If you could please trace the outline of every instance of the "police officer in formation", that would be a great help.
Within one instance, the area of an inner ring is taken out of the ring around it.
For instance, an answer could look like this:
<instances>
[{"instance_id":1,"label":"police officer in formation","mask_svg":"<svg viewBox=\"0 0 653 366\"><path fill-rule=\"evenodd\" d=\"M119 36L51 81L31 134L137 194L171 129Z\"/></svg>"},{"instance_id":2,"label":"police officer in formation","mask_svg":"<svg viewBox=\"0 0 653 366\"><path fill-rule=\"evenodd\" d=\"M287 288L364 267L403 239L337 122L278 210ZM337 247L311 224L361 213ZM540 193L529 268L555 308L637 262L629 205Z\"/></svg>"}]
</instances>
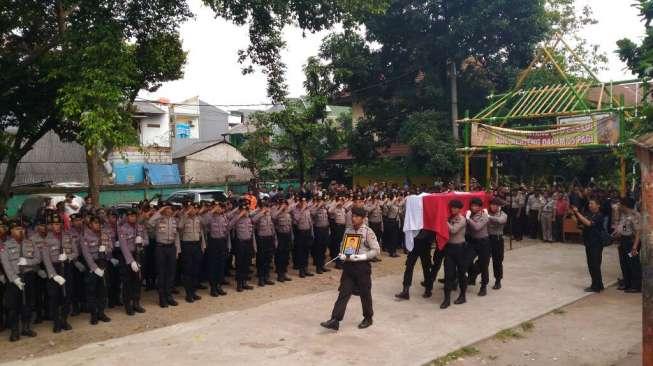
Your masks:
<instances>
[{"instance_id":1,"label":"police officer in formation","mask_svg":"<svg viewBox=\"0 0 653 366\"><path fill-rule=\"evenodd\" d=\"M299 277L303 278L307 276L313 276L313 274L308 271L308 261L311 250L313 239L313 224L310 209L307 204L307 200L305 196L301 196L299 202L291 212L295 234L295 239L294 244L296 248L296 262L299 272Z\"/></svg>"},{"instance_id":2,"label":"police officer in formation","mask_svg":"<svg viewBox=\"0 0 653 366\"><path fill-rule=\"evenodd\" d=\"M487 293L487 285L489 282L489 266L491 251L487 227L489 219L487 213L482 207L483 204L480 198L473 198L470 202L470 209L467 220L467 233L470 238L471 259L478 258L470 267L469 272L469 285L475 285L476 278L480 273L481 277L481 287L477 296L485 296Z\"/></svg>"},{"instance_id":3,"label":"police officer in formation","mask_svg":"<svg viewBox=\"0 0 653 366\"><path fill-rule=\"evenodd\" d=\"M107 283L106 270L111 264L113 246L113 242L112 238L107 230L102 230L100 219L96 216L89 217L89 225L84 234L81 246L81 251L88 269L85 280L86 296L87 306L91 315L90 322L93 326L99 323L97 321L108 322L112 321L104 312L107 302L107 291L108 287Z\"/></svg>"},{"instance_id":4,"label":"police officer in formation","mask_svg":"<svg viewBox=\"0 0 653 366\"><path fill-rule=\"evenodd\" d=\"M210 287L210 296L215 297L228 294L221 288L225 278L225 268L227 261L227 255L229 251L229 244L230 240L229 229L229 220L226 214L226 205L223 203L219 203L205 213L204 218L204 225L207 232L207 246L206 251L208 266L208 276Z\"/></svg>"},{"instance_id":5,"label":"police officer in formation","mask_svg":"<svg viewBox=\"0 0 653 366\"><path fill-rule=\"evenodd\" d=\"M448 220L449 239L445 247L445 257L444 264L445 276L444 299L439 308L444 309L450 307L450 294L458 285L460 290L458 298L454 302L454 304L462 304L466 302L466 292L467 284L466 273L468 270L468 259L469 247L465 240L467 224L465 217L461 213L463 206L462 202L458 200L453 200L449 202L450 216Z\"/></svg>"},{"instance_id":6,"label":"police officer in formation","mask_svg":"<svg viewBox=\"0 0 653 366\"><path fill-rule=\"evenodd\" d=\"M256 239L256 262L258 281L258 286L262 287L266 285L274 285L275 282L270 279L270 273L271 265L277 243L275 228L270 208L267 201L265 200L260 202L260 207L251 219L255 227Z\"/></svg>"},{"instance_id":7,"label":"police officer in formation","mask_svg":"<svg viewBox=\"0 0 653 366\"><path fill-rule=\"evenodd\" d=\"M253 290L252 286L248 285L249 269L252 254L255 252L254 245L254 226L250 212L250 204L245 200L241 200L237 208L230 212L230 216L229 229L235 231L236 235L236 240L234 244L236 259L236 289L238 293L244 290Z\"/></svg>"},{"instance_id":8,"label":"police officer in formation","mask_svg":"<svg viewBox=\"0 0 653 366\"><path fill-rule=\"evenodd\" d=\"M120 226L118 232L120 248L120 276L122 284L122 289L123 301L127 315L131 316L137 313L144 313L145 311L140 302L141 296L142 274L142 264L144 256L145 247L149 245L149 238L145 226L138 222L138 209L132 209L127 212L126 221Z\"/></svg>"},{"instance_id":9,"label":"police officer in formation","mask_svg":"<svg viewBox=\"0 0 653 366\"><path fill-rule=\"evenodd\" d=\"M501 288L501 281L503 277L504 242L503 236L504 228L508 218L506 213L502 209L502 205L504 202L498 198L493 198L490 203L488 213L488 222L487 227L491 250L491 256L495 281L493 289L497 290Z\"/></svg>"},{"instance_id":10,"label":"police officer in formation","mask_svg":"<svg viewBox=\"0 0 653 366\"><path fill-rule=\"evenodd\" d=\"M42 248L42 255L48 278L46 285L48 298L48 303L49 313L53 321L53 332L58 334L62 330L71 330L72 328L67 320L71 310L71 296L75 290L73 285L73 268L72 261L76 260L79 255L77 246L70 236L63 233L61 225L58 215L54 215L50 218L49 227L49 232L47 236L46 241Z\"/></svg>"},{"instance_id":11,"label":"police officer in formation","mask_svg":"<svg viewBox=\"0 0 653 366\"><path fill-rule=\"evenodd\" d=\"M329 247L330 233L330 229L328 209L326 203L328 197L324 196L316 199L316 202L311 206L310 211L312 216L313 230L315 238L312 250L313 250L313 258L316 268L316 273L321 274L330 270L325 267L325 256L328 245Z\"/></svg>"},{"instance_id":12,"label":"police officer in formation","mask_svg":"<svg viewBox=\"0 0 653 366\"><path fill-rule=\"evenodd\" d=\"M180 241L182 269L182 280L186 295L185 299L189 304L202 298L195 292L200 284L199 278L202 261L202 256L206 248L201 218L197 214L201 207L197 204L193 204L188 201L186 211L182 213L179 221Z\"/></svg>"},{"instance_id":13,"label":"police officer in formation","mask_svg":"<svg viewBox=\"0 0 653 366\"><path fill-rule=\"evenodd\" d=\"M178 304L172 295L176 270L176 262L180 252L180 241L177 218L173 214L172 204L168 202L164 202L159 210L153 214L148 223L154 233L154 236L156 248L155 253L157 273L157 282L159 297L159 305L163 308L170 306L177 306Z\"/></svg>"},{"instance_id":14,"label":"police officer in formation","mask_svg":"<svg viewBox=\"0 0 653 366\"><path fill-rule=\"evenodd\" d=\"M341 195L330 204L329 209L329 214L333 221L333 226L331 232L331 238L329 246L329 253L332 260L338 257L340 252L340 246L346 227L347 220L346 197ZM342 262L336 259L336 268L341 269L342 267Z\"/></svg>"},{"instance_id":15,"label":"police officer in formation","mask_svg":"<svg viewBox=\"0 0 653 366\"><path fill-rule=\"evenodd\" d=\"M290 253L290 249L292 242L292 217L289 209L290 205L289 201L286 199L280 199L277 204L271 210L272 217L274 221L277 244L276 250L274 256L275 268L277 275L277 281L282 282L291 281L292 279L287 275L287 271L289 263Z\"/></svg>"}]
</instances>

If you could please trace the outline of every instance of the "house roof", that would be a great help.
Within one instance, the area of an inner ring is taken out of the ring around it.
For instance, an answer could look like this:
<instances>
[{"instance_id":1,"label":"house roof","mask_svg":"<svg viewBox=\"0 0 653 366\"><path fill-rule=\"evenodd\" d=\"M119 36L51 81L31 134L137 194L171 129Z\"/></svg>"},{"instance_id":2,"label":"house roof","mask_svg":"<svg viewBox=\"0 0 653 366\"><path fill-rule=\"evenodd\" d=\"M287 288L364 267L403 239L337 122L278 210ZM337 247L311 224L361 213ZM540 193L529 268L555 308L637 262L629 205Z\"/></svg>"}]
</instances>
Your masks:
<instances>
[{"instance_id":1,"label":"house roof","mask_svg":"<svg viewBox=\"0 0 653 366\"><path fill-rule=\"evenodd\" d=\"M252 125L248 124L244 123L246 124L239 124L232 127L228 130L227 134L231 135L238 134L245 134L249 133L254 132L256 131L256 127Z\"/></svg>"},{"instance_id":2,"label":"house roof","mask_svg":"<svg viewBox=\"0 0 653 366\"><path fill-rule=\"evenodd\" d=\"M403 144L392 144L385 147L381 147L377 149L378 156L384 158L405 157L409 155L411 151L410 146ZM353 160L354 158L348 149L343 149L339 151L326 158L326 160L333 161L342 161Z\"/></svg>"},{"instance_id":3,"label":"house roof","mask_svg":"<svg viewBox=\"0 0 653 366\"><path fill-rule=\"evenodd\" d=\"M167 113L162 109L157 106L153 103L146 101L136 101L132 104L135 108L135 112L136 114L159 115Z\"/></svg>"},{"instance_id":4,"label":"house roof","mask_svg":"<svg viewBox=\"0 0 653 366\"><path fill-rule=\"evenodd\" d=\"M228 145L233 146L223 139L219 139L221 140L200 141L187 146L173 153L172 159L183 158L190 155L197 153L206 149L223 143Z\"/></svg>"}]
</instances>

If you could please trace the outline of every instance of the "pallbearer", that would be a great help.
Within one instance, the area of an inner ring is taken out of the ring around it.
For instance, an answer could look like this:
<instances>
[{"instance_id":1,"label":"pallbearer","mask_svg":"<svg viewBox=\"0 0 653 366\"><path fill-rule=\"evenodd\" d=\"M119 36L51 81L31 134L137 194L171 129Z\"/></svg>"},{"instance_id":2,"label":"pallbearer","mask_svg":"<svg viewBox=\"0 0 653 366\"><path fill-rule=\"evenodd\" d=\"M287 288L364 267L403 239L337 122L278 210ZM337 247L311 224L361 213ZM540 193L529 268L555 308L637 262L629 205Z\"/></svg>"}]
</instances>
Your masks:
<instances>
[{"instance_id":1,"label":"pallbearer","mask_svg":"<svg viewBox=\"0 0 653 366\"><path fill-rule=\"evenodd\" d=\"M501 207L503 201L498 198L494 198L490 203L488 219L489 219L487 227L489 236L494 277L495 277L495 282L493 289L497 290L501 288L501 281L503 277L504 242L503 236L504 226L507 221L507 216Z\"/></svg>"},{"instance_id":2,"label":"pallbearer","mask_svg":"<svg viewBox=\"0 0 653 366\"><path fill-rule=\"evenodd\" d=\"M450 294L459 284L460 290L459 297L455 300L454 304L462 304L466 302L466 291L467 283L466 274L468 267L469 250L465 241L465 237L467 224L465 219L460 212L463 207L462 201L457 200L452 200L449 204L450 216L448 220L449 240L445 247L445 258L444 262L445 276L444 299L440 307L442 309L447 309L450 305Z\"/></svg>"},{"instance_id":3,"label":"pallbearer","mask_svg":"<svg viewBox=\"0 0 653 366\"><path fill-rule=\"evenodd\" d=\"M358 326L361 330L372 325L373 309L371 291L371 260L380 253L380 247L373 230L364 224L366 213L365 208L355 206L352 210L352 228L348 228L345 232L345 243L349 242L348 234L358 237L358 250L353 253L346 249L344 253L340 253L339 257L344 263L340 282L339 295L335 303L330 320L320 323L324 328L339 330L339 322L343 319L348 301L352 294L358 294L361 299L364 319Z\"/></svg>"},{"instance_id":4,"label":"pallbearer","mask_svg":"<svg viewBox=\"0 0 653 366\"><path fill-rule=\"evenodd\" d=\"M140 305L142 276L142 266L145 254L145 248L149 243L148 235L144 225L138 223L138 209L132 208L127 214L127 219L125 223L119 227L119 234L120 247L122 255L120 266L120 274L122 283L123 299L126 313L131 316L136 313L144 313L145 309Z\"/></svg>"}]
</instances>

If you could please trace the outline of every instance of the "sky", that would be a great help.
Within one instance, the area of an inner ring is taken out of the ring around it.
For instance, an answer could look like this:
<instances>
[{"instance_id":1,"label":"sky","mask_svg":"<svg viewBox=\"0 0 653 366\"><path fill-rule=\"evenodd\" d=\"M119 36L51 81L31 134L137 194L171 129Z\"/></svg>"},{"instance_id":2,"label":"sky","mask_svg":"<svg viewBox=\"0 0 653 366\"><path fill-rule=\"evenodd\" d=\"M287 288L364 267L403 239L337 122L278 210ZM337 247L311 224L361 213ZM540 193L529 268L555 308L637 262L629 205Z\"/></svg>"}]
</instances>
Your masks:
<instances>
[{"instance_id":1,"label":"sky","mask_svg":"<svg viewBox=\"0 0 653 366\"><path fill-rule=\"evenodd\" d=\"M150 99L167 98L176 103L193 96L199 96L205 102L213 104L245 104L270 103L266 93L266 77L260 71L247 75L241 75L241 66L237 61L237 50L248 47L247 27L239 27L219 18L214 18L212 11L202 5L200 0L190 0L191 9L196 16L181 26L181 32L184 50L189 54L183 79L166 83L154 93L143 92L139 96ZM637 9L629 5L635 0L577 0L577 9L585 5L590 5L599 24L589 26L580 34L592 44L598 44L600 48L609 58L607 69L600 72L599 77L602 81L621 80L634 78L615 54L617 40L628 37L638 43L644 36L644 26L637 14ZM308 57L316 55L322 40L330 31L303 34L299 28L289 27L283 32L287 47L282 52L282 60L287 66L286 78L289 88L290 96L296 97L304 94L302 68Z\"/></svg>"}]
</instances>

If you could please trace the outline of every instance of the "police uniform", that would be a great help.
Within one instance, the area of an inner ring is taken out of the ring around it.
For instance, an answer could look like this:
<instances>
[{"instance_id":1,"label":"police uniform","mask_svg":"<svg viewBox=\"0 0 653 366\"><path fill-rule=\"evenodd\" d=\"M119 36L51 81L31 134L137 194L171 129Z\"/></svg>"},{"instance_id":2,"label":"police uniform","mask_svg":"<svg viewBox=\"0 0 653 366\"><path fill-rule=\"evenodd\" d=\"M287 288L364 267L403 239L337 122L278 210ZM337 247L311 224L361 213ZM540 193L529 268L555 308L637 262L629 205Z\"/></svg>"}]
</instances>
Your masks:
<instances>
[{"instance_id":1,"label":"police uniform","mask_svg":"<svg viewBox=\"0 0 653 366\"><path fill-rule=\"evenodd\" d=\"M367 212L368 226L373 230L375 234L378 239L383 239L383 220L382 209L380 204L375 197L372 201L365 205L365 209ZM382 247L387 250L385 247L385 243L381 242Z\"/></svg>"},{"instance_id":2,"label":"police uniform","mask_svg":"<svg viewBox=\"0 0 653 366\"><path fill-rule=\"evenodd\" d=\"M84 234L81 251L89 270L85 274L85 280L86 298L88 309L91 315L90 323L94 326L98 321L109 322L110 320L104 312L107 301L107 291L108 287L106 275L106 270L110 265L110 261L112 258L113 242L108 231L100 229L98 233L88 228ZM98 219L94 218L90 223Z\"/></svg>"},{"instance_id":3,"label":"police uniform","mask_svg":"<svg viewBox=\"0 0 653 366\"><path fill-rule=\"evenodd\" d=\"M470 262L475 258L479 258L474 263L470 263L469 276L469 284L474 286L476 277L481 274L481 288L478 295L483 297L486 293L486 287L489 282L489 264L491 253L490 245L488 236L487 225L489 220L487 214L482 210L477 213L471 215L467 222L467 233L470 238L470 247L472 255Z\"/></svg>"},{"instance_id":4,"label":"police uniform","mask_svg":"<svg viewBox=\"0 0 653 366\"><path fill-rule=\"evenodd\" d=\"M642 270L639 255L633 255L631 254L636 236L641 232L641 216L637 211L625 212L620 213L619 220L615 230L618 234L619 240L619 253L620 265L623 276L623 280L622 289L631 292L641 291L642 281Z\"/></svg>"},{"instance_id":5,"label":"police uniform","mask_svg":"<svg viewBox=\"0 0 653 366\"><path fill-rule=\"evenodd\" d=\"M317 203L311 210L312 220L314 225L313 228L315 236L315 240L312 249L313 258L316 269L316 273L321 274L321 273L331 271L324 267L325 263L326 250L329 244L330 238L328 213L328 209L323 201Z\"/></svg>"},{"instance_id":6,"label":"police uniform","mask_svg":"<svg viewBox=\"0 0 653 366\"><path fill-rule=\"evenodd\" d=\"M106 221L102 223L102 232L110 238L112 245L112 251L109 265L105 274L106 278L108 307L112 308L115 306L122 306L121 295L120 262L123 260L118 237L118 222L117 213L114 211L109 211Z\"/></svg>"},{"instance_id":7,"label":"police uniform","mask_svg":"<svg viewBox=\"0 0 653 366\"><path fill-rule=\"evenodd\" d=\"M202 298L196 294L196 289L199 284L199 277L202 261L202 253L206 245L203 233L201 216L184 214L179 221L179 225L181 249L182 275L182 280L186 294L186 301L191 303Z\"/></svg>"},{"instance_id":8,"label":"police uniform","mask_svg":"<svg viewBox=\"0 0 653 366\"><path fill-rule=\"evenodd\" d=\"M211 288L210 295L214 297L220 295L226 295L226 293L221 287L225 277L225 268L227 261L227 256L229 249L229 221L225 213L218 214L210 211L205 217L205 230L207 233L207 244L206 253L208 265L208 275Z\"/></svg>"},{"instance_id":9,"label":"police uniform","mask_svg":"<svg viewBox=\"0 0 653 366\"><path fill-rule=\"evenodd\" d=\"M329 247L329 251L331 259L335 259L338 255L340 251L340 245L342 241L346 226L347 213L342 200L341 202L336 202L330 210L330 213L333 217L333 222L334 222L331 239ZM341 268L342 264L340 260L336 260L336 268Z\"/></svg>"},{"instance_id":10,"label":"police uniform","mask_svg":"<svg viewBox=\"0 0 653 366\"><path fill-rule=\"evenodd\" d=\"M294 243L297 252L296 254L297 258L296 263L299 270L299 275L301 278L314 275L307 270L309 254L310 254L313 240L312 226L313 226L310 210L307 206L303 208L297 206L291 213L296 234Z\"/></svg>"},{"instance_id":11,"label":"police uniform","mask_svg":"<svg viewBox=\"0 0 653 366\"><path fill-rule=\"evenodd\" d=\"M177 257L180 252L180 245L178 227L176 218L172 216L164 216L160 212L156 212L147 222L154 232L155 244L156 245L155 256L157 268L157 283L159 295L159 304L161 307L176 306L177 304L172 295L177 267L176 262ZM171 205L166 203L164 207L171 207Z\"/></svg>"},{"instance_id":12,"label":"police uniform","mask_svg":"<svg viewBox=\"0 0 653 366\"><path fill-rule=\"evenodd\" d=\"M420 259L423 275L425 290L424 297L429 297L432 293L433 280L431 280L432 276L430 274L432 266L430 251L432 245L435 240L435 234L433 231L421 229L414 239L414 248L407 254L403 279L403 291L394 296L400 299L410 300L409 292L412 282L414 268L418 259Z\"/></svg>"},{"instance_id":13,"label":"police uniform","mask_svg":"<svg viewBox=\"0 0 653 366\"><path fill-rule=\"evenodd\" d=\"M526 203L526 211L528 215L528 222L529 236L533 239L537 239L540 226L539 223L539 215L542 208L543 204L541 197L538 193L531 193L528 197Z\"/></svg>"},{"instance_id":14,"label":"police uniform","mask_svg":"<svg viewBox=\"0 0 653 366\"><path fill-rule=\"evenodd\" d=\"M240 292L244 290L251 290L252 286L248 285L247 282L251 257L254 250L254 238L253 223L247 208L247 203L241 202L238 208L234 209L229 215L230 219L229 226L229 230L235 230L237 240L235 244L236 264L236 271L237 291Z\"/></svg>"},{"instance_id":15,"label":"police uniform","mask_svg":"<svg viewBox=\"0 0 653 366\"><path fill-rule=\"evenodd\" d=\"M120 276L122 283L122 291L125 310L128 315L134 315L135 312L144 313L145 309L140 305L141 294L142 272L142 265L144 258L145 249L149 244L148 234L145 226L137 222L133 224L126 222L119 227L118 233L121 253L120 270ZM130 215L136 215L137 211L131 211Z\"/></svg>"},{"instance_id":16,"label":"police uniform","mask_svg":"<svg viewBox=\"0 0 653 366\"><path fill-rule=\"evenodd\" d=\"M450 301L450 293L459 285L460 290L458 299L455 300L454 304L462 304L466 302L466 292L467 284L466 273L468 269L468 259L470 250L465 240L467 224L465 218L459 214L448 218L449 240L444 248L445 252L444 269L445 273L444 300L440 307L443 309L449 307Z\"/></svg>"},{"instance_id":17,"label":"police uniform","mask_svg":"<svg viewBox=\"0 0 653 366\"><path fill-rule=\"evenodd\" d=\"M507 221L507 215L503 210L499 209L497 213L488 212L488 222L487 227L491 250L491 255L493 268L493 272L495 279L494 289L500 289L503 276L504 243L503 234L505 225Z\"/></svg>"},{"instance_id":18,"label":"police uniform","mask_svg":"<svg viewBox=\"0 0 653 366\"><path fill-rule=\"evenodd\" d=\"M71 310L71 298L75 291L73 279L73 268L72 261L76 261L79 255L76 244L69 235L62 232L63 228L61 227L59 232L51 231L48 235L45 244L42 248L42 252L43 262L47 271L48 279L46 286L48 298L49 312L53 320L53 332L57 333L63 330L71 330L72 328L67 320ZM59 224L58 216L53 216L50 223Z\"/></svg>"},{"instance_id":19,"label":"police uniform","mask_svg":"<svg viewBox=\"0 0 653 366\"><path fill-rule=\"evenodd\" d=\"M42 323L43 319L50 320L48 309L47 289L46 286L47 274L44 266L42 253L40 253L41 261L35 268L36 275L34 278L34 314L35 312L34 324L38 324ZM41 252L43 247L47 245L46 241L48 236L47 227L47 215L50 213L49 210L37 221L37 229L28 234L28 237L33 243L39 252Z\"/></svg>"},{"instance_id":20,"label":"police uniform","mask_svg":"<svg viewBox=\"0 0 653 366\"><path fill-rule=\"evenodd\" d=\"M10 341L17 341L21 335L32 337L37 335L31 328L31 322L35 296L34 292L35 278L36 276L35 269L41 262L41 253L29 239L23 239L19 241L12 237L10 237L5 241L3 249L0 253L0 259L8 284L3 297L4 306L7 310L7 326L11 329ZM9 227L21 226L21 224L14 222ZM22 330L19 334L19 317L22 324Z\"/></svg>"},{"instance_id":21,"label":"police uniform","mask_svg":"<svg viewBox=\"0 0 653 366\"><path fill-rule=\"evenodd\" d=\"M75 246L78 255L76 259L70 261L73 266L71 286L73 290L69 295L71 299L71 316L77 316L86 307L85 292L85 272L87 271L81 251L81 246L84 232L82 219L81 216L75 214L70 216L73 223L70 228L64 231L64 237L71 241L72 245ZM78 228L74 225L77 221L80 226Z\"/></svg>"},{"instance_id":22,"label":"police uniform","mask_svg":"<svg viewBox=\"0 0 653 366\"><path fill-rule=\"evenodd\" d=\"M540 216L541 227L542 233L542 237L543 241L548 242L553 242L553 224L555 212L556 207L555 202L552 198L546 198L542 206Z\"/></svg>"},{"instance_id":23,"label":"police uniform","mask_svg":"<svg viewBox=\"0 0 653 366\"><path fill-rule=\"evenodd\" d=\"M399 224L398 220L399 218L399 211L400 209L394 198L390 198L383 204L383 216L384 220L383 229L383 243L385 250L389 253L390 257L397 257L396 251L398 246Z\"/></svg>"},{"instance_id":24,"label":"police uniform","mask_svg":"<svg viewBox=\"0 0 653 366\"><path fill-rule=\"evenodd\" d=\"M277 238L277 247L275 253L275 269L277 273L277 281L282 282L291 281L291 278L287 276L287 271L289 260L290 249L292 242L292 218L288 208L282 208L278 206L272 209L272 215L275 225L275 230Z\"/></svg>"},{"instance_id":25,"label":"police uniform","mask_svg":"<svg viewBox=\"0 0 653 366\"><path fill-rule=\"evenodd\" d=\"M359 326L359 328L366 328L372 324L373 311L371 291L372 282L371 279L371 260L380 253L380 247L373 229L363 224L357 228L349 228L345 231L345 235L350 234L360 235L361 241L358 253L351 255L340 254L340 257L344 262L340 281L339 294L333 308L330 320L321 324L324 327L336 330L338 329L338 324L344 317L347 304L352 294L356 294L360 296L364 319ZM359 209L355 209L354 214L364 217L366 212Z\"/></svg>"},{"instance_id":26,"label":"police uniform","mask_svg":"<svg viewBox=\"0 0 653 366\"><path fill-rule=\"evenodd\" d=\"M258 286L273 285L274 283L270 278L270 268L276 245L276 236L274 224L269 208L265 207L258 210L260 211L251 219L255 227L256 237L256 262L258 281Z\"/></svg>"}]
</instances>

